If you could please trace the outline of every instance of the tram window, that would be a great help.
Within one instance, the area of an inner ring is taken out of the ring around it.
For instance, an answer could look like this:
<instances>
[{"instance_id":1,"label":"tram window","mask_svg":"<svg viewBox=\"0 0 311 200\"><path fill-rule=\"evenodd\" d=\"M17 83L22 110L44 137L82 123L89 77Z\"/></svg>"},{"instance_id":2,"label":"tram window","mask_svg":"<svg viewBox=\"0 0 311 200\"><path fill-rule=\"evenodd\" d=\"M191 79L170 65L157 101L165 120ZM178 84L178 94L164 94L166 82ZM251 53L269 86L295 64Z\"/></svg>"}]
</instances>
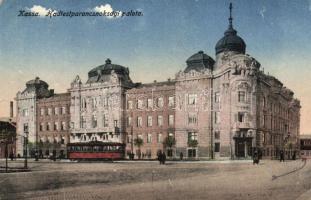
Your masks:
<instances>
[{"instance_id":1,"label":"tram window","mask_svg":"<svg viewBox=\"0 0 311 200\"><path fill-rule=\"evenodd\" d=\"M103 151L103 147L102 146L98 146L99 149L97 150L101 152Z\"/></svg>"}]
</instances>

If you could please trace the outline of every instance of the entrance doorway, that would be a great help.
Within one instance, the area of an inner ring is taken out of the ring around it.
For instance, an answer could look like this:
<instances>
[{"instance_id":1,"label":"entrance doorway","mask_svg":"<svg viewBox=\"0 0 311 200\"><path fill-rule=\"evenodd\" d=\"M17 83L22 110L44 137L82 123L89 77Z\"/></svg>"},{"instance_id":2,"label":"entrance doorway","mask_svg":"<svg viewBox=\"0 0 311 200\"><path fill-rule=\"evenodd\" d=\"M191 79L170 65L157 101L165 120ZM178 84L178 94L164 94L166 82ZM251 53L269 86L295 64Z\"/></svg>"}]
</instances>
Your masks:
<instances>
[{"instance_id":1,"label":"entrance doorway","mask_svg":"<svg viewBox=\"0 0 311 200\"><path fill-rule=\"evenodd\" d=\"M252 138L247 137L243 137L241 138L235 138L235 156L239 158L244 158L253 156L252 155Z\"/></svg>"}]
</instances>

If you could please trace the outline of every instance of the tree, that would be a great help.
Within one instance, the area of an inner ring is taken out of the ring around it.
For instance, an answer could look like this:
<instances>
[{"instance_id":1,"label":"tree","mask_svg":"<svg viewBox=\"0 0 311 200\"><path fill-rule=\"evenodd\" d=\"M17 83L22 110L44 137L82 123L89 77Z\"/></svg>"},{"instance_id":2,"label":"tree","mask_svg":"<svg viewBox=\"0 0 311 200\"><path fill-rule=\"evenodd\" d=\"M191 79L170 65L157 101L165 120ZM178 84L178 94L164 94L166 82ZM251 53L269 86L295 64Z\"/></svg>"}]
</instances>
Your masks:
<instances>
[{"instance_id":1,"label":"tree","mask_svg":"<svg viewBox=\"0 0 311 200\"><path fill-rule=\"evenodd\" d=\"M163 142L164 147L166 148L168 147L169 149L168 156L170 156L171 158L172 154L172 148L176 143L175 137L171 136L168 136L168 138L167 136Z\"/></svg>"},{"instance_id":2,"label":"tree","mask_svg":"<svg viewBox=\"0 0 311 200\"><path fill-rule=\"evenodd\" d=\"M140 149L143 144L143 139L138 137L135 139L134 140L134 145L138 147L138 152L139 150L138 156L140 160L141 157L141 150Z\"/></svg>"}]
</instances>

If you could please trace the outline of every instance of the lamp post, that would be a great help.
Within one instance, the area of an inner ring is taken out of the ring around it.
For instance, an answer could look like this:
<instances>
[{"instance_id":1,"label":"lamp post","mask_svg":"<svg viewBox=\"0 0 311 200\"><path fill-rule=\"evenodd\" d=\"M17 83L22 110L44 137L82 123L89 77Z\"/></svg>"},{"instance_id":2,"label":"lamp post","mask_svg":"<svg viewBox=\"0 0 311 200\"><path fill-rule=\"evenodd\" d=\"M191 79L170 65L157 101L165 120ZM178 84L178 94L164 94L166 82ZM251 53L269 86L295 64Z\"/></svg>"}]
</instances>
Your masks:
<instances>
[{"instance_id":1,"label":"lamp post","mask_svg":"<svg viewBox=\"0 0 311 200\"><path fill-rule=\"evenodd\" d=\"M35 161L38 161L38 133L36 130L36 134L35 147Z\"/></svg>"},{"instance_id":2,"label":"lamp post","mask_svg":"<svg viewBox=\"0 0 311 200\"><path fill-rule=\"evenodd\" d=\"M28 136L29 132L27 131L25 131L25 155L24 168L27 169L28 167L28 159L27 161L28 153L27 151L28 147Z\"/></svg>"}]
</instances>

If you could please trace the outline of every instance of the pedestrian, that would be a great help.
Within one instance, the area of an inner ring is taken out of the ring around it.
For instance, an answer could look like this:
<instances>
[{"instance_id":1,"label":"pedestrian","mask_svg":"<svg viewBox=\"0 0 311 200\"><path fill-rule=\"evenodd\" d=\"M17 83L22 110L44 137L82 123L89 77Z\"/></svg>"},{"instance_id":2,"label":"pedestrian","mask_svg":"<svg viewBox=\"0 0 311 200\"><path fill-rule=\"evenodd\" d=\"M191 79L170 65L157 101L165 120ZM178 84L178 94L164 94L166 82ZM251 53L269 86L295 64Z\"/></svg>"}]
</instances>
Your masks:
<instances>
[{"instance_id":1,"label":"pedestrian","mask_svg":"<svg viewBox=\"0 0 311 200\"><path fill-rule=\"evenodd\" d=\"M11 161L13 161L14 156L12 152L11 151L10 156Z\"/></svg>"},{"instance_id":2,"label":"pedestrian","mask_svg":"<svg viewBox=\"0 0 311 200\"><path fill-rule=\"evenodd\" d=\"M180 159L182 162L183 158L183 154L184 153L180 152Z\"/></svg>"},{"instance_id":3,"label":"pedestrian","mask_svg":"<svg viewBox=\"0 0 311 200\"><path fill-rule=\"evenodd\" d=\"M256 164L258 165L259 163L259 155L257 151L257 150L254 151L253 160L253 165Z\"/></svg>"},{"instance_id":4,"label":"pedestrian","mask_svg":"<svg viewBox=\"0 0 311 200\"><path fill-rule=\"evenodd\" d=\"M292 156L292 160L296 160L296 151L294 151Z\"/></svg>"},{"instance_id":5,"label":"pedestrian","mask_svg":"<svg viewBox=\"0 0 311 200\"><path fill-rule=\"evenodd\" d=\"M164 153L163 151L162 158L162 164L165 165L166 157L165 151Z\"/></svg>"},{"instance_id":6,"label":"pedestrian","mask_svg":"<svg viewBox=\"0 0 311 200\"><path fill-rule=\"evenodd\" d=\"M280 162L282 162L283 161L284 163L284 151L282 149L280 152Z\"/></svg>"},{"instance_id":7,"label":"pedestrian","mask_svg":"<svg viewBox=\"0 0 311 200\"><path fill-rule=\"evenodd\" d=\"M160 151L158 151L157 156L160 166L162 163L162 152Z\"/></svg>"}]
</instances>

